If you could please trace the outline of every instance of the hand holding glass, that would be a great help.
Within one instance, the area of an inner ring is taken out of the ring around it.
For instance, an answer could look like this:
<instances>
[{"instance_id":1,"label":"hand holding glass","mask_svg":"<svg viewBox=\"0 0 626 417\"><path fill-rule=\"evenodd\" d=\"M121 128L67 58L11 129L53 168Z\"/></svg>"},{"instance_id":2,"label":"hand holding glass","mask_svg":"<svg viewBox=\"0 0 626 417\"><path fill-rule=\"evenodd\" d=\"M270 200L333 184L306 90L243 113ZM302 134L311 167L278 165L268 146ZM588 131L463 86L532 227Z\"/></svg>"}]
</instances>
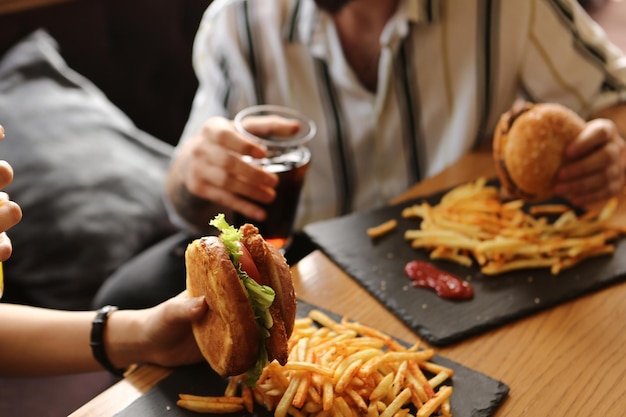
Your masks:
<instances>
[{"instance_id":1,"label":"hand holding glass","mask_svg":"<svg viewBox=\"0 0 626 417\"><path fill-rule=\"evenodd\" d=\"M235 224L239 226L244 223L249 222L258 227L261 234L266 240L279 249L284 250L290 242L300 195L305 176L311 161L311 154L308 144L316 134L316 125L311 119L292 109L280 106L270 105L259 105L246 108L238 113L234 120L235 128L242 134L258 143L262 144L267 150L267 157L260 159L254 159L245 155L244 159L254 164L261 166L264 170L277 174L280 182L276 188L276 196L273 202L262 206L267 214L266 220L262 222L255 221L245 218L237 213L235 217ZM245 119L249 117L269 116L274 115L289 119L294 119L299 122L300 128L296 133L290 136L275 136L259 137L245 129Z\"/></svg>"}]
</instances>

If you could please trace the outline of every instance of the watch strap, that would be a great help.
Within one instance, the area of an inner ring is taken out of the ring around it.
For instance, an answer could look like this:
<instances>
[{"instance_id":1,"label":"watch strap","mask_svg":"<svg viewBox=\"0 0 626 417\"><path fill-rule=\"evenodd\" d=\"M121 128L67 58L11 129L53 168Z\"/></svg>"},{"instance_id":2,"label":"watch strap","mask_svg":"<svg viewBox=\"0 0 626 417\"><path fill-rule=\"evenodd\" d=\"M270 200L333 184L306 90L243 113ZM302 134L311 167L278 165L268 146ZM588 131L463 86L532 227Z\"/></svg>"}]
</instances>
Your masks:
<instances>
[{"instance_id":1,"label":"watch strap","mask_svg":"<svg viewBox=\"0 0 626 417\"><path fill-rule=\"evenodd\" d=\"M90 344L94 358L107 370L116 376L123 377L125 372L123 369L119 369L113 366L108 357L105 349L104 340L104 329L105 329L109 314L118 310L118 308L107 304L96 311L96 315L92 323L90 338Z\"/></svg>"}]
</instances>

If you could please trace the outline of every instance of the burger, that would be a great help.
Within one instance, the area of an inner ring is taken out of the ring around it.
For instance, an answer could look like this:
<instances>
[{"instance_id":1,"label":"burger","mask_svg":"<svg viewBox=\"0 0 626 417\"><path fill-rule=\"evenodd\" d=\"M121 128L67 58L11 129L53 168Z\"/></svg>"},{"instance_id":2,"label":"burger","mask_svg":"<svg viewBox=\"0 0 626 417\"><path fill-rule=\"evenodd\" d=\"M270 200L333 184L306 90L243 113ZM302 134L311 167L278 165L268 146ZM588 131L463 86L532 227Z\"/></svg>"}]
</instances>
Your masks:
<instances>
[{"instance_id":1,"label":"burger","mask_svg":"<svg viewBox=\"0 0 626 417\"><path fill-rule=\"evenodd\" d=\"M495 130L493 140L493 153L496 168L502 187L511 198L517 198L532 202L545 200L553 196L557 172L563 163L565 147L578 136L585 126L585 121L573 111L561 105L553 103L524 103L501 116Z\"/></svg>"},{"instance_id":2,"label":"burger","mask_svg":"<svg viewBox=\"0 0 626 417\"><path fill-rule=\"evenodd\" d=\"M201 352L214 371L223 377L245 374L247 383L252 386L258 380L264 367L271 361L275 360L284 365L288 357L288 340L293 330L296 314L296 300L290 270L282 253L264 240L256 227L250 224L244 224L238 229L228 224L222 213L209 223L219 229L220 235L203 237L190 242L185 253L187 291L191 297L204 296L209 308L204 318L192 324L194 336Z\"/></svg>"}]
</instances>

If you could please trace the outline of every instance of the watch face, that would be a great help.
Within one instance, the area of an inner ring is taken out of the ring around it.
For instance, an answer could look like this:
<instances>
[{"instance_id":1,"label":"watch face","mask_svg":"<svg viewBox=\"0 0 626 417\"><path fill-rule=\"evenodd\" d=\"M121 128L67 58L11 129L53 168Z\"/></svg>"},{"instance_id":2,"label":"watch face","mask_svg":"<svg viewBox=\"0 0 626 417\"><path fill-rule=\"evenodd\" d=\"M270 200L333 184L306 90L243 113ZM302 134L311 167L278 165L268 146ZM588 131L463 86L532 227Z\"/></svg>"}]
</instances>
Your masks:
<instances>
[{"instance_id":1,"label":"watch face","mask_svg":"<svg viewBox=\"0 0 626 417\"><path fill-rule=\"evenodd\" d=\"M117 310L118 308L114 306L108 305L103 307L102 306L101 310L103 313L108 314L112 312Z\"/></svg>"}]
</instances>

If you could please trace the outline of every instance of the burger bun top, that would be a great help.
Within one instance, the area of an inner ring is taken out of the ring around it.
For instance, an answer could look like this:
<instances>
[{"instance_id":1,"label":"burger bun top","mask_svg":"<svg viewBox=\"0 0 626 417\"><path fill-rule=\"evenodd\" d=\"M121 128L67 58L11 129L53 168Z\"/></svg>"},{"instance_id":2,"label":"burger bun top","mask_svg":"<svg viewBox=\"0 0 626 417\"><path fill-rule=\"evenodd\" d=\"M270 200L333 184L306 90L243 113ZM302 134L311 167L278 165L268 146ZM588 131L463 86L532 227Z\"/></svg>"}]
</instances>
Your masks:
<instances>
[{"instance_id":1,"label":"burger bun top","mask_svg":"<svg viewBox=\"0 0 626 417\"><path fill-rule=\"evenodd\" d=\"M544 200L553 196L556 175L564 160L564 151L567 145L577 137L585 126L585 121L573 111L561 105L553 103L525 104L502 115L494 132L493 151L497 173L503 187L511 198L520 198L530 202Z\"/></svg>"}]
</instances>

